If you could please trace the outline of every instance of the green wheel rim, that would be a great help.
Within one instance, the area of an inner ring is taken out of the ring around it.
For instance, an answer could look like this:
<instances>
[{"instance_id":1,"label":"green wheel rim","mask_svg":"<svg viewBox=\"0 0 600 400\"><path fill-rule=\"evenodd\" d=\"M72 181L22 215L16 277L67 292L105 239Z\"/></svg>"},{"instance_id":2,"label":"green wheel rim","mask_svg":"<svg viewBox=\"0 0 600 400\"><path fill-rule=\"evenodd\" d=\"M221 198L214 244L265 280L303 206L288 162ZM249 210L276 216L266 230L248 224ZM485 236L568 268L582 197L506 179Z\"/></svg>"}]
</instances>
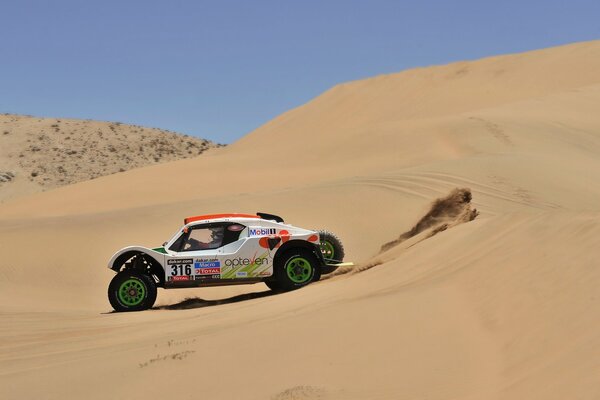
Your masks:
<instances>
[{"instance_id":1,"label":"green wheel rim","mask_svg":"<svg viewBox=\"0 0 600 400\"><path fill-rule=\"evenodd\" d=\"M335 254L335 250L333 244L327 241L324 241L320 243L320 245L321 251L325 259L334 259Z\"/></svg>"},{"instance_id":2,"label":"green wheel rim","mask_svg":"<svg viewBox=\"0 0 600 400\"><path fill-rule=\"evenodd\" d=\"M287 274L291 281L295 283L304 283L310 280L312 276L313 268L311 263L306 259L302 257L294 257L286 262L285 269Z\"/></svg>"},{"instance_id":3,"label":"green wheel rim","mask_svg":"<svg viewBox=\"0 0 600 400\"><path fill-rule=\"evenodd\" d=\"M118 289L118 297L122 304L129 306L135 306L141 304L145 297L146 293L146 288L144 284L139 279L131 278L121 284Z\"/></svg>"}]
</instances>

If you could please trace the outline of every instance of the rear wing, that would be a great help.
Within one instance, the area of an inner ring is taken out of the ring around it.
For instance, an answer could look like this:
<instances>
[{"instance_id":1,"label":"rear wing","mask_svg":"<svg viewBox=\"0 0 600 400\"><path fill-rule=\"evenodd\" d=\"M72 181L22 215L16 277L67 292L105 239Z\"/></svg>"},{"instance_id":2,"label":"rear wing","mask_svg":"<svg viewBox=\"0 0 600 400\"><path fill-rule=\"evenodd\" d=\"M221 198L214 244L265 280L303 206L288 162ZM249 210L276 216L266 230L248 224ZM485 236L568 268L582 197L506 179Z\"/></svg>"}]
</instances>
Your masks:
<instances>
[{"instance_id":1,"label":"rear wing","mask_svg":"<svg viewBox=\"0 0 600 400\"><path fill-rule=\"evenodd\" d=\"M269 220L273 220L279 223L283 223L285 221L281 217L276 215L258 212L255 214L262 219Z\"/></svg>"}]
</instances>

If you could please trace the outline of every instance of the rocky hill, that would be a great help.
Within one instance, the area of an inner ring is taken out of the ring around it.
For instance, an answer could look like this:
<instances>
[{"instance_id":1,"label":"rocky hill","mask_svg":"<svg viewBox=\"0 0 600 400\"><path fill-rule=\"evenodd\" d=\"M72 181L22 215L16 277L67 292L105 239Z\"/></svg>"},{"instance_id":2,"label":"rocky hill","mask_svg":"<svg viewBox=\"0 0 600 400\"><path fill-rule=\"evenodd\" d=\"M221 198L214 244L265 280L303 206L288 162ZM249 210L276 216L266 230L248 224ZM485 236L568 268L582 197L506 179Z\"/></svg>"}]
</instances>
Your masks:
<instances>
[{"instance_id":1,"label":"rocky hill","mask_svg":"<svg viewBox=\"0 0 600 400\"><path fill-rule=\"evenodd\" d=\"M0 118L0 200L70 184L153 164L195 157L211 148L222 146L206 140L165 130L125 124L117 122L104 122L85 120L45 118L8 114L2 114Z\"/></svg>"}]
</instances>

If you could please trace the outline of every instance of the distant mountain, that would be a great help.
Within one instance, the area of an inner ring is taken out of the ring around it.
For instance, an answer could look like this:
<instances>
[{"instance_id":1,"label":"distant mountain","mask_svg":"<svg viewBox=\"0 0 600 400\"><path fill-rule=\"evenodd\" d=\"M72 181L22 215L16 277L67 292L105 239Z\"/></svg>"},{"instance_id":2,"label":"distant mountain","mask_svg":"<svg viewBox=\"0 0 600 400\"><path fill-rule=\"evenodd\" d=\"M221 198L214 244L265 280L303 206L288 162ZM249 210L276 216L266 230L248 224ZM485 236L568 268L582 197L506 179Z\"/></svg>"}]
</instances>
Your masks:
<instances>
[{"instance_id":1,"label":"distant mountain","mask_svg":"<svg viewBox=\"0 0 600 400\"><path fill-rule=\"evenodd\" d=\"M199 156L208 149L223 146L206 140L165 130L124 124L117 122L105 122L86 120L45 118L8 114L2 114L0 118L0 200L49 189L149 165Z\"/></svg>"}]
</instances>

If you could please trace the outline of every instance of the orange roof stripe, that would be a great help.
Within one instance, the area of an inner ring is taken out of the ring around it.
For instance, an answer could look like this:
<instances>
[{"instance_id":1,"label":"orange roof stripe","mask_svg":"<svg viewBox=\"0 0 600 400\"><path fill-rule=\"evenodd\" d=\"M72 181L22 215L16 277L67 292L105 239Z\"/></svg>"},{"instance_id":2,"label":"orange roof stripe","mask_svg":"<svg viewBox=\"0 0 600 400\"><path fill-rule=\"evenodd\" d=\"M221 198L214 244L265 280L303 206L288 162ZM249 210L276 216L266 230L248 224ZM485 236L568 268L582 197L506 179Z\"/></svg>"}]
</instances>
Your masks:
<instances>
[{"instance_id":1,"label":"orange roof stripe","mask_svg":"<svg viewBox=\"0 0 600 400\"><path fill-rule=\"evenodd\" d=\"M233 213L227 214L214 214L188 217L184 219L184 224L188 224L192 222L204 220L216 219L221 218L250 218L261 219L256 215L249 214Z\"/></svg>"}]
</instances>

